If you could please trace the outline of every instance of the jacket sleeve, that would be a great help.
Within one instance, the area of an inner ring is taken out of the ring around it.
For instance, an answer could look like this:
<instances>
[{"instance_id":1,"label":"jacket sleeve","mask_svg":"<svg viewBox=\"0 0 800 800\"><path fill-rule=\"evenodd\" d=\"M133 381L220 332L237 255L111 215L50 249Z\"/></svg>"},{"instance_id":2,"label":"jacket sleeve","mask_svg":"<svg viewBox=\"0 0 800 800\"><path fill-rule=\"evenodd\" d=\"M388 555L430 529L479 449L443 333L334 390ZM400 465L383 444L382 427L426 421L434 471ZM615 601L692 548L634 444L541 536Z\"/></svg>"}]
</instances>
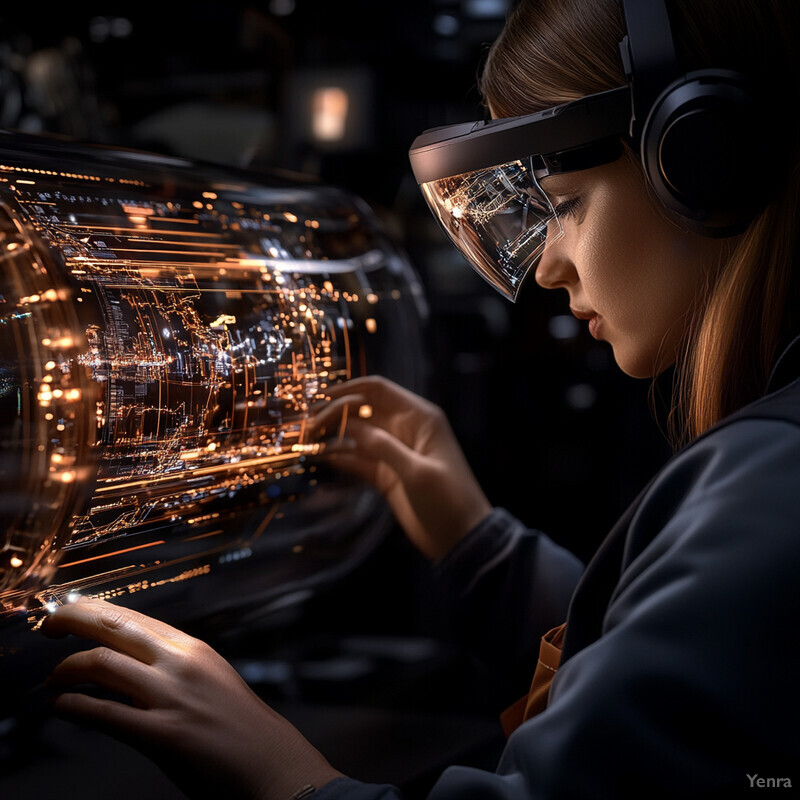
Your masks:
<instances>
[{"instance_id":1,"label":"jacket sleeve","mask_svg":"<svg viewBox=\"0 0 800 800\"><path fill-rule=\"evenodd\" d=\"M602 637L561 665L552 685L549 708L516 730L509 740L496 775L455 767L445 771L429 800L514 798L734 797L749 790L760 777L800 784L800 703L796 613L800 603L800 432L792 423L773 420L741 420L709 436L674 461L653 484L630 526L621 577L605 614Z\"/></svg>"},{"instance_id":2,"label":"jacket sleeve","mask_svg":"<svg viewBox=\"0 0 800 800\"><path fill-rule=\"evenodd\" d=\"M800 601L800 430L790 423L772 420L742 420L706 437L673 461L651 485L630 526L621 577L605 613L602 637L564 662L553 681L548 709L520 726L510 737L495 773L457 765L447 769L433 788L428 800L554 800L558 798L728 798L742 795L755 786L800 786L800 701L796 614ZM363 800L376 800L391 796L374 793Z\"/></svg>"},{"instance_id":3,"label":"jacket sleeve","mask_svg":"<svg viewBox=\"0 0 800 800\"><path fill-rule=\"evenodd\" d=\"M516 700L528 689L536 663L541 635L565 621L571 596L584 567L578 558L542 533L530 529L504 509L496 508L434 568L435 598L431 605L438 615L440 630L461 647L470 652L490 671L500 710Z\"/></svg>"}]
</instances>

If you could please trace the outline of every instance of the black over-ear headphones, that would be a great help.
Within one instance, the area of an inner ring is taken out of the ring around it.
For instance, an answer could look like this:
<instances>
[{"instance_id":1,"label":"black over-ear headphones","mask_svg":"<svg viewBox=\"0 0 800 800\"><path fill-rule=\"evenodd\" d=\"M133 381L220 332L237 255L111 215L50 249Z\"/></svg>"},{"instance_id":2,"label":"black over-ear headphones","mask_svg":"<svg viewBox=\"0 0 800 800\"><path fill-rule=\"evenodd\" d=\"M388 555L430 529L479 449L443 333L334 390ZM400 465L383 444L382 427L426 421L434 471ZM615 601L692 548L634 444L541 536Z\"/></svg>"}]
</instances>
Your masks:
<instances>
[{"instance_id":1,"label":"black over-ear headphones","mask_svg":"<svg viewBox=\"0 0 800 800\"><path fill-rule=\"evenodd\" d=\"M622 0L627 33L620 46L624 67L632 89L633 111L631 136L638 143L643 168L655 194L670 216L685 228L707 236L721 237L734 235L742 231L765 203L769 193L764 167L758 164L756 156L765 148L764 119L749 79L744 75L725 69L707 69L685 73L679 68L665 0Z\"/></svg>"}]
</instances>

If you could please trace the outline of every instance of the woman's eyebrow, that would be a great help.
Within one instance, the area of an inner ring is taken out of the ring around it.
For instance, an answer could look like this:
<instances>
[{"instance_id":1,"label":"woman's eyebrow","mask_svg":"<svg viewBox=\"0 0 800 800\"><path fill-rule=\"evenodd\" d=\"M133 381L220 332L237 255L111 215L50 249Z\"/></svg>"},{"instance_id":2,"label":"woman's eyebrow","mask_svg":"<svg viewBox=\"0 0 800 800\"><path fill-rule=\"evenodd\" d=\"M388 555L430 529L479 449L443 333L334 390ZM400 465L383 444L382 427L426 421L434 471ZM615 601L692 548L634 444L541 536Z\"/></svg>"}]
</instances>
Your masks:
<instances>
[{"instance_id":1,"label":"woman's eyebrow","mask_svg":"<svg viewBox=\"0 0 800 800\"><path fill-rule=\"evenodd\" d=\"M539 182L543 190L549 194L559 194L574 188L574 182L566 176L561 175L543 177Z\"/></svg>"}]
</instances>

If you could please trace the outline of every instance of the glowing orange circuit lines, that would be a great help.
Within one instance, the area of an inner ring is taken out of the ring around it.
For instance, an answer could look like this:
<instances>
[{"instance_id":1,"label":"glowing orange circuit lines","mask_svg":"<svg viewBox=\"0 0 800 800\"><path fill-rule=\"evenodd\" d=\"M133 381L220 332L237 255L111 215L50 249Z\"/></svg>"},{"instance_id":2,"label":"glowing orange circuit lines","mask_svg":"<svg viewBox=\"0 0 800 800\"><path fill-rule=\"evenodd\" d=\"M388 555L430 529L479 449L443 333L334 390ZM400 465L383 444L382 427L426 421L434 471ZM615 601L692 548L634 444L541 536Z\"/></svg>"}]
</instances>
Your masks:
<instances>
[{"instance_id":1,"label":"glowing orange circuit lines","mask_svg":"<svg viewBox=\"0 0 800 800\"><path fill-rule=\"evenodd\" d=\"M199 540L207 538L225 533L224 529L217 529L212 531L183 539L184 542L190 542Z\"/></svg>"},{"instance_id":2,"label":"glowing orange circuit lines","mask_svg":"<svg viewBox=\"0 0 800 800\"><path fill-rule=\"evenodd\" d=\"M112 225L94 225L90 227L84 224L76 224L60 223L54 226L56 230L72 231L71 236L78 232L88 236L98 231L102 231L135 234L137 238L143 236L143 230L135 227ZM194 238L220 238L219 233L196 231L183 231L164 229L150 228L149 231L160 234L173 234L177 236L190 236ZM148 222L160 221L172 223L178 223L196 225L200 223L196 220L171 219L160 217L152 217ZM35 204L42 205L40 202Z\"/></svg>"},{"instance_id":3,"label":"glowing orange circuit lines","mask_svg":"<svg viewBox=\"0 0 800 800\"><path fill-rule=\"evenodd\" d=\"M165 544L165 540L161 540L119 550L109 553L90 557L72 562L59 564L59 569L67 567L72 567L77 565L108 558L130 552L140 550Z\"/></svg>"},{"instance_id":4,"label":"glowing orange circuit lines","mask_svg":"<svg viewBox=\"0 0 800 800\"><path fill-rule=\"evenodd\" d=\"M177 249L173 250L160 248L154 248L150 249L146 248L129 248L117 247L113 248L113 252L124 253L143 253L157 255L183 255L190 254L193 256L206 256L218 258L224 258L224 252L219 252L224 249L238 251L238 246L224 246L220 245L220 251L204 251L189 247L185 249Z\"/></svg>"},{"instance_id":5,"label":"glowing orange circuit lines","mask_svg":"<svg viewBox=\"0 0 800 800\"><path fill-rule=\"evenodd\" d=\"M233 464L227 463L177 472L162 476L153 476L145 480L135 481L127 481L123 483L103 486L98 486L95 490L97 494L116 492L124 493L136 487L149 486L172 482L179 482L186 478L208 475L212 475L233 470L242 471L251 467L298 459L306 453L300 452L289 455L285 453L249 459L243 459ZM314 449L314 445L308 445L309 452Z\"/></svg>"},{"instance_id":6,"label":"glowing orange circuit lines","mask_svg":"<svg viewBox=\"0 0 800 800\"><path fill-rule=\"evenodd\" d=\"M352 378L352 368L348 327L347 323L348 319L343 316L342 318L342 327L344 343L345 363L346 380Z\"/></svg>"},{"instance_id":7,"label":"glowing orange circuit lines","mask_svg":"<svg viewBox=\"0 0 800 800\"><path fill-rule=\"evenodd\" d=\"M261 536L275 515L279 507L279 504L275 503L268 511L264 518L259 525L257 529L250 539L250 544Z\"/></svg>"},{"instance_id":8,"label":"glowing orange circuit lines","mask_svg":"<svg viewBox=\"0 0 800 800\"><path fill-rule=\"evenodd\" d=\"M74 257L67 262L71 270L79 269L84 266L90 266L101 269L107 273L111 267L122 273L127 268L152 270L159 269L167 272L176 270L176 261L121 259L116 262L82 256L78 258ZM261 272L261 261L256 264L246 263L226 258L222 261L201 261L187 260L179 262L178 266L184 269L190 269L198 271L205 271L214 276L215 281L219 270L229 270L233 268L242 273L252 273ZM260 293L288 294L291 290L283 288L271 288L265 287ZM186 291L180 287L168 287L173 291ZM107 288L121 288L110 283L103 285ZM247 292L260 291L243 288L236 291ZM291 272L291 261L285 269ZM216 287L204 290L218 292ZM123 288L131 288L129 284Z\"/></svg>"},{"instance_id":9,"label":"glowing orange circuit lines","mask_svg":"<svg viewBox=\"0 0 800 800\"><path fill-rule=\"evenodd\" d=\"M142 291L147 290L154 292L166 292L173 294L190 293L194 294L207 293L220 295L222 289L214 287L176 286L170 284L162 286L150 284L140 286L135 284L123 283L103 282L103 288L110 290ZM272 296L287 295L291 292L287 289L267 287L253 289L237 287L234 292L242 295L251 294ZM139 269L134 263L126 262L125 266L129 266L135 269ZM216 265L203 264L202 266L214 267ZM230 268L230 261L224 264Z\"/></svg>"}]
</instances>

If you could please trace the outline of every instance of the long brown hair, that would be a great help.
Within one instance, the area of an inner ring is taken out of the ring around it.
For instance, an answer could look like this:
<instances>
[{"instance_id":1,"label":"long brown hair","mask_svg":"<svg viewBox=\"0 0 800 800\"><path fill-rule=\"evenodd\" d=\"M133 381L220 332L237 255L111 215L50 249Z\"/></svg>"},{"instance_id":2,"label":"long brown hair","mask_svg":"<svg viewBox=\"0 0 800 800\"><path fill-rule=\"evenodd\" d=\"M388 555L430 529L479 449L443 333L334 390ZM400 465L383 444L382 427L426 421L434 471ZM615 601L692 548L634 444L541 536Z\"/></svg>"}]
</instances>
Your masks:
<instances>
[{"instance_id":1,"label":"long brown hair","mask_svg":"<svg viewBox=\"0 0 800 800\"><path fill-rule=\"evenodd\" d=\"M733 241L727 261L713 271L704 291L698 296L687 324L676 373L670 434L675 446L684 443L732 412L763 394L778 352L799 329L800 293L794 267L800 245L800 180L796 152L793 148L776 163L771 163L772 153L754 153L752 168L780 170L782 179L770 202L740 237ZM511 10L504 30L489 50L478 82L483 97L495 116L515 116L625 84L618 44L624 34L624 22L619 0L519 0ZM790 110L800 98L800 61L797 44L800 39L800 3L795 0L669 0L668 5L678 56L685 71L710 67L736 70L753 78L775 115L763 124L796 128Z\"/></svg>"}]
</instances>

